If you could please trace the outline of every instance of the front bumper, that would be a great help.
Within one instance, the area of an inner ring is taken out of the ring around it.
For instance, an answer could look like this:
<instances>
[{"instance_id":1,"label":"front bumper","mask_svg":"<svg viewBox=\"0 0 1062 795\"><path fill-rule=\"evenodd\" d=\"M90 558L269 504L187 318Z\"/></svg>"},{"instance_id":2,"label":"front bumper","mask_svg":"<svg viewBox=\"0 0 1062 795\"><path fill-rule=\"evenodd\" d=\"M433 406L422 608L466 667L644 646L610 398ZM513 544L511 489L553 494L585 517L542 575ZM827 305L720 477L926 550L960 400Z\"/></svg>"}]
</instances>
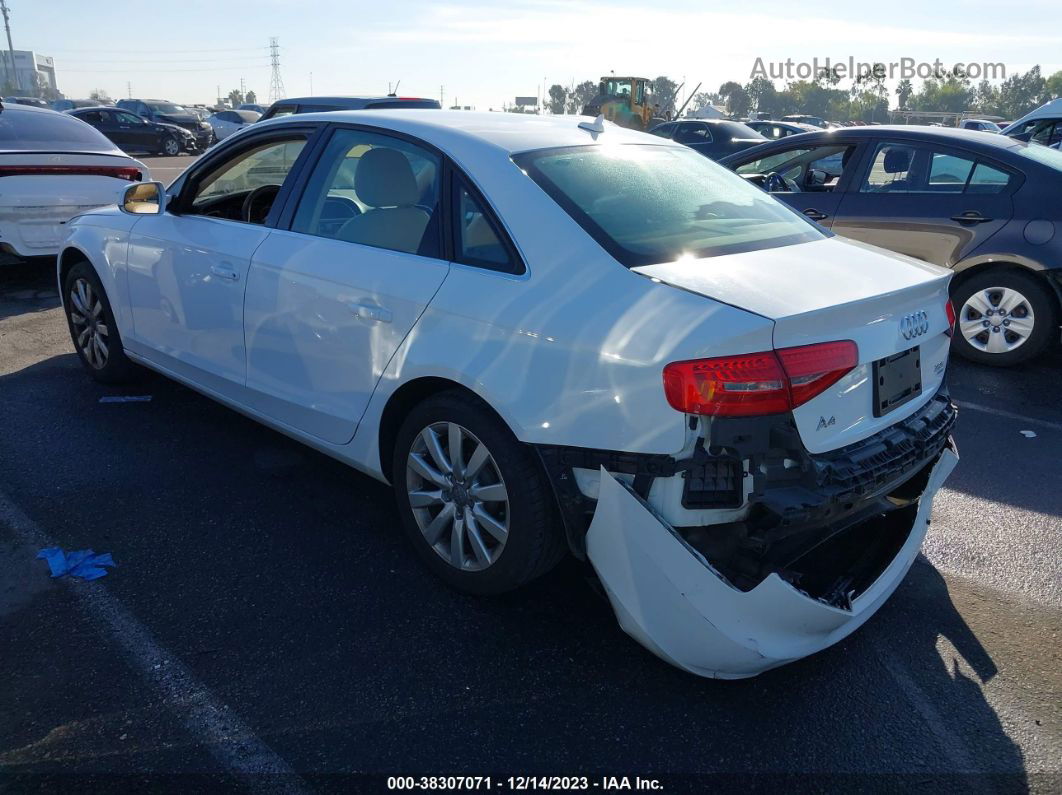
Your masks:
<instances>
[{"instance_id":1,"label":"front bumper","mask_svg":"<svg viewBox=\"0 0 1062 795\"><path fill-rule=\"evenodd\" d=\"M815 653L843 639L870 618L900 584L916 557L928 527L933 498L959 459L950 444L929 464L924 488L910 507L885 514L892 519L891 536L903 539L898 550L864 589L840 607L821 595L816 597L773 572L748 591L736 587L675 529L667 523L634 491L601 468L597 507L586 538L587 556L596 571L623 630L662 659L682 669L708 678L742 679Z\"/></svg>"}]
</instances>

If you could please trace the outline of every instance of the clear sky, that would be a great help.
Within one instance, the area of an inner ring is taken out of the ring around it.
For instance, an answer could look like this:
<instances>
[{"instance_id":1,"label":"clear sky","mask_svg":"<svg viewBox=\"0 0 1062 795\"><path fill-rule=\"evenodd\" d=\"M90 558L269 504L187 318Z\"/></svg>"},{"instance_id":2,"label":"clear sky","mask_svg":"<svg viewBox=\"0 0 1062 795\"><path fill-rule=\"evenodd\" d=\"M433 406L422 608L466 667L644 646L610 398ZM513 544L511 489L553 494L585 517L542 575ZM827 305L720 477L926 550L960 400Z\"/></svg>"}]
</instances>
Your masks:
<instances>
[{"instance_id":1,"label":"clear sky","mask_svg":"<svg viewBox=\"0 0 1062 795\"><path fill-rule=\"evenodd\" d=\"M386 93L389 84L401 79L400 94L439 97L443 85L446 100L485 110L540 91L543 84L568 84L609 74L665 75L715 91L727 79L746 83L756 59L808 61L814 57L874 61L1004 62L1009 73L1040 63L1047 74L1062 68L1062 4L1055 0L936 0L892 0L886 3L755 0L747 3L676 0L654 4L617 1L512 0L496 3L479 0L391 0L184 0L148 3L125 0L9 0L14 47L54 56L59 87L68 97L81 97L100 87L116 98L126 96L129 81L133 96L211 103L219 84L223 95L243 81L264 102L270 88L269 36L279 37L283 82L289 96L311 93L322 94Z\"/></svg>"}]
</instances>

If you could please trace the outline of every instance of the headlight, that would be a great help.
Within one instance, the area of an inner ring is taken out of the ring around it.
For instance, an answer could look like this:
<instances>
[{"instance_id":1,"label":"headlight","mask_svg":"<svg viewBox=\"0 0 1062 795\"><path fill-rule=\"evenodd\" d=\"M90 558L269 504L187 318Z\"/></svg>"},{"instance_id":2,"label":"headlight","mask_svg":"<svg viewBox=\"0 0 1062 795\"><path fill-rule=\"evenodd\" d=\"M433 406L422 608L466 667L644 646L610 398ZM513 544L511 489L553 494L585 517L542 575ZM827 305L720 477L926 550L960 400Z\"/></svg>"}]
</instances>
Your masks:
<instances>
[{"instance_id":1,"label":"headlight","mask_svg":"<svg viewBox=\"0 0 1062 795\"><path fill-rule=\"evenodd\" d=\"M208 130L212 129L210 124L204 121L200 122L200 128L204 130Z\"/></svg>"}]
</instances>

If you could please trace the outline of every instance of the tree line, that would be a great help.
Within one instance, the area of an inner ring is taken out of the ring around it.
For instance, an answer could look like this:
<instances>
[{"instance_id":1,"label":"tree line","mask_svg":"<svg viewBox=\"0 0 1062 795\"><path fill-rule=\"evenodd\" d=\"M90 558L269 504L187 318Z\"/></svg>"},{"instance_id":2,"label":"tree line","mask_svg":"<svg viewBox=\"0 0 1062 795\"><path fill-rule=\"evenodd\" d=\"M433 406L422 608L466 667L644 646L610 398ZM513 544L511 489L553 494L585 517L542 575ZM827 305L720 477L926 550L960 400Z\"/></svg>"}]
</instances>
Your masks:
<instances>
[{"instance_id":1,"label":"tree line","mask_svg":"<svg viewBox=\"0 0 1062 795\"><path fill-rule=\"evenodd\" d=\"M985 79L976 84L960 72L941 71L935 77L924 80L917 91L910 80L901 80L891 93L884 82L884 66L852 80L846 88L834 73L824 69L812 80L791 81L782 90L766 77L757 77L744 84L734 81L723 82L716 92L698 92L690 101L687 110L699 110L710 104L724 107L730 116L741 118L760 112L774 118L796 113L817 116L833 121L888 121L893 95L896 109L931 112L966 112L1015 119L1047 101L1062 95L1062 70L1045 77L1037 64L1024 73L1014 74L997 85ZM567 87L555 83L549 88L545 104L551 114L577 114L598 93L598 83L589 80ZM650 103L659 105L662 115L677 112L679 84L664 75L654 79Z\"/></svg>"}]
</instances>

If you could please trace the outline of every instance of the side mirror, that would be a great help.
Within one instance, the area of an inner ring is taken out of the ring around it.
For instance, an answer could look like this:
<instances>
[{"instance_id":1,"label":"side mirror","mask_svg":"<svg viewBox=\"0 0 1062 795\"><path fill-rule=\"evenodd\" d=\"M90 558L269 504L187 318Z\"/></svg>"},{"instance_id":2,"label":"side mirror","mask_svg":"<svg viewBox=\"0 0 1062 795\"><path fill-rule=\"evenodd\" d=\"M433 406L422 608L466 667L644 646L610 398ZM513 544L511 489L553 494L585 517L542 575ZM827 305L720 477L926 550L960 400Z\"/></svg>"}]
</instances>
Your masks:
<instances>
[{"instance_id":1,"label":"side mirror","mask_svg":"<svg viewBox=\"0 0 1062 795\"><path fill-rule=\"evenodd\" d=\"M123 190L119 206L123 212L134 215L147 214L161 214L164 208L165 190L161 182L152 181L134 184Z\"/></svg>"}]
</instances>

